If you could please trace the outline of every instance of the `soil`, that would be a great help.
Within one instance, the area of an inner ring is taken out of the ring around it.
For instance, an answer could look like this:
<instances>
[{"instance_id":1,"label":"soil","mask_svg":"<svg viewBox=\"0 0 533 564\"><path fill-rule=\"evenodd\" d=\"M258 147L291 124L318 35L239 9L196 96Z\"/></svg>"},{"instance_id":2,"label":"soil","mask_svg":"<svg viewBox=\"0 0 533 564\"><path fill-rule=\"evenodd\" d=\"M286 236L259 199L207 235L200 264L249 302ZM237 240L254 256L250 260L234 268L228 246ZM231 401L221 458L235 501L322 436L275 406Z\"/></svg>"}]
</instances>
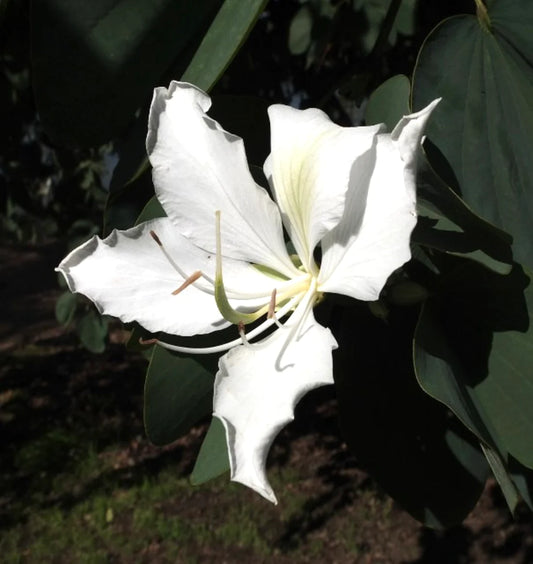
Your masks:
<instances>
[{"instance_id":1,"label":"soil","mask_svg":"<svg viewBox=\"0 0 533 564\"><path fill-rule=\"evenodd\" d=\"M189 473L206 425L196 427L185 437L163 450L150 445L142 431L142 392L145 361L141 356L127 352L122 343L126 334L118 324L112 326L110 344L104 354L94 355L82 349L72 331L59 326L54 317L55 301L61 292L53 268L64 253L61 243L53 242L42 246L0 246L0 286L2 309L0 320L0 416L2 469L0 499L0 530L13 525L13 508L21 503L29 480L18 475L12 463L16 454L52 419L70 422L86 419L91 425L96 413L101 424L92 431L102 451L119 437L122 447L102 456L113 456L113 468L126 474L136 468L146 474L155 473L169 451L180 452L180 471ZM301 416L282 433L272 452L271 467L289 467L307 478L297 484L300 491L308 491L311 499L306 517L286 524L279 538L279 555L274 562L306 562L311 560L285 556L284 551L296 539L308 537L320 540L328 549L328 562L401 563L533 563L533 523L529 512L521 507L514 520L510 515L497 485L491 479L476 507L462 525L443 532L430 530L420 525L377 488L370 477L359 468L338 435L335 417L335 401L331 391L323 391L303 400L299 410ZM367 519L357 532L361 555L347 560L325 533L342 512L343 520L358 515L364 509ZM181 506L178 500L164 510L209 517L211 493L200 489L194 496L195 503ZM226 547L215 554L202 553L201 562L259 562L256 556L244 553L239 547ZM24 404L24 420L2 412L2 405L16 400ZM159 563L158 546L150 546L136 561ZM70 500L49 498L46 503L64 505ZM386 515L372 508L383 507L383 499L389 510ZM83 493L72 487L72 502ZM13 398L13 389L24 390L20 398ZM33 350L38 350L33 362L26 362ZM18 360L22 354L26 359L23 371Z\"/></svg>"}]
</instances>

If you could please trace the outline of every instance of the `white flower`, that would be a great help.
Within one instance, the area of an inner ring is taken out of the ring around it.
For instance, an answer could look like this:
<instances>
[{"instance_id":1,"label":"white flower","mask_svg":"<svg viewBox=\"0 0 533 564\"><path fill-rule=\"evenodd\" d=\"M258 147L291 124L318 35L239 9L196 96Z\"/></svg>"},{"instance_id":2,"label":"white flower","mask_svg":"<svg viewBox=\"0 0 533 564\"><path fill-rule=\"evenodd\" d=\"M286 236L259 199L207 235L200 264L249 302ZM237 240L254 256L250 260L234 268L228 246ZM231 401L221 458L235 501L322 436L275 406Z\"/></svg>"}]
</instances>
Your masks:
<instances>
[{"instance_id":1,"label":"white flower","mask_svg":"<svg viewBox=\"0 0 533 564\"><path fill-rule=\"evenodd\" d=\"M103 313L118 317L125 322L136 321L150 331L186 336L212 332L236 322L241 336L231 342L203 349L163 345L184 353L228 352L220 359L214 393L214 413L223 423L226 431L232 479L249 486L276 504L276 498L264 472L267 454L274 437L293 416L294 404L310 389L332 382L332 351L337 345L330 331L314 321L313 305L328 291L363 300L376 300L389 275L410 258L409 236L416 222L415 199L416 157L425 124L437 100L422 111L403 118L390 135L383 131L383 126L344 128L334 124L318 109L298 110L280 105L270 106L271 153L263 167L276 201L252 180L241 139L227 132L205 114L211 105L208 95L191 85L173 81L168 89L156 88L150 112L147 148L153 170L154 190L168 217L152 220L126 231L115 231L103 241L95 236L68 255L59 266L72 291L87 295ZM283 224L297 253L291 257L287 251L282 228ZM245 335L243 326L263 315L267 318ZM276 330L258 342L250 342L272 327ZM315 258L317 246L321 249L320 265Z\"/></svg>"}]
</instances>

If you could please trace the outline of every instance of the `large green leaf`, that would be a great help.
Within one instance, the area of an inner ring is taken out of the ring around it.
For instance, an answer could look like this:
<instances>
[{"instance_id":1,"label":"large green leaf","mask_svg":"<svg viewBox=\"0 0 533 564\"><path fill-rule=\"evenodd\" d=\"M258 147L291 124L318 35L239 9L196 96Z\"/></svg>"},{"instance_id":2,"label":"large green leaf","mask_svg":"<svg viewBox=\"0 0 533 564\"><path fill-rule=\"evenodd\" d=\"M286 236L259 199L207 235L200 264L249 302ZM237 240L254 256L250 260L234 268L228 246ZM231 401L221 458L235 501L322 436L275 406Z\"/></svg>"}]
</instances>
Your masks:
<instances>
[{"instance_id":1,"label":"large green leaf","mask_svg":"<svg viewBox=\"0 0 533 564\"><path fill-rule=\"evenodd\" d=\"M144 396L144 416L146 432L150 440L157 445L165 445L175 440L188 431L190 427L212 411L212 399L214 375L214 362L212 358L202 357L198 359L176 355L159 346L155 346L152 353L152 357L147 372ZM201 365L200 360L205 363Z\"/></svg>"},{"instance_id":2,"label":"large green leaf","mask_svg":"<svg viewBox=\"0 0 533 564\"><path fill-rule=\"evenodd\" d=\"M419 382L425 391L448 406L481 440L497 451L505 462L510 455L526 467L533 468L533 334L528 317L533 310L533 288L530 280L518 265L508 276L498 275L471 263L448 258L442 266L443 282L424 306L415 335L415 365Z\"/></svg>"},{"instance_id":3,"label":"large green leaf","mask_svg":"<svg viewBox=\"0 0 533 564\"><path fill-rule=\"evenodd\" d=\"M512 263L511 237L474 213L442 180L434 171L425 158L421 158L417 182L418 191L417 204L419 219L412 238L414 242L431 248L458 255L474 260L501 274L507 274L511 271Z\"/></svg>"},{"instance_id":4,"label":"large green leaf","mask_svg":"<svg viewBox=\"0 0 533 564\"><path fill-rule=\"evenodd\" d=\"M413 235L413 242L429 247L464 256L479 262L500 273L510 273L512 259L511 244L512 238L475 214L443 181L429 164L426 157L421 155L417 180L417 201L419 220ZM404 115L409 113L410 82L404 75L396 75L381 84L371 95L365 112L365 120L368 125L385 123L390 132ZM427 149L431 151L431 145L427 144Z\"/></svg>"},{"instance_id":5,"label":"large green leaf","mask_svg":"<svg viewBox=\"0 0 533 564\"><path fill-rule=\"evenodd\" d=\"M414 75L413 94L413 107L418 110L437 97L444 98L432 117L427 132L452 167L455 178L451 179L473 210L513 235L515 259L533 268L533 239L531 227L533 220L533 168L530 163L533 149L533 44L530 37L533 26L533 3L529 0L494 0L488 4L489 23L473 16L457 16L444 21L428 36L419 55Z\"/></svg>"},{"instance_id":6,"label":"large green leaf","mask_svg":"<svg viewBox=\"0 0 533 564\"><path fill-rule=\"evenodd\" d=\"M417 384L410 355L416 312L411 308L391 309L386 322L371 315L366 304L358 303L350 309L346 308L340 326L334 333L340 345L335 358L336 373L335 378L339 401L340 422L345 439L359 461L389 494L418 520L431 527L441 527L462 521L473 507L482 491L488 468L474 436L442 405L428 397Z\"/></svg>"},{"instance_id":7,"label":"large green leaf","mask_svg":"<svg viewBox=\"0 0 533 564\"><path fill-rule=\"evenodd\" d=\"M151 92L163 75L182 53L190 58L189 50L214 15L221 0L199 0L192 2L169 0L39 0L32 3L32 78L39 114L48 134L58 143L65 145L97 145L118 135L132 118L135 111L149 99Z\"/></svg>"}]
</instances>

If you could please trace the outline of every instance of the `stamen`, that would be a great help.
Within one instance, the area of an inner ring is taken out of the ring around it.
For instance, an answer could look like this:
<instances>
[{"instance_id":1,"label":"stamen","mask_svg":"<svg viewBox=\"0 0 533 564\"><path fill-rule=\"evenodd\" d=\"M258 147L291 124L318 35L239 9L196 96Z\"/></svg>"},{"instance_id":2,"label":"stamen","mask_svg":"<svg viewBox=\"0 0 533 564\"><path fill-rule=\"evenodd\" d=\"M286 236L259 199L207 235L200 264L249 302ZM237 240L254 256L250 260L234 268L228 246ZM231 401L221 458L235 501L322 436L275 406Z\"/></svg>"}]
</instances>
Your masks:
<instances>
[{"instance_id":1,"label":"stamen","mask_svg":"<svg viewBox=\"0 0 533 564\"><path fill-rule=\"evenodd\" d=\"M275 310L276 306L276 294L277 292L275 287L272 292L271 299L268 310L267 317L268 319L272 319L278 328L283 329L284 327L279 321L277 318Z\"/></svg>"},{"instance_id":2,"label":"stamen","mask_svg":"<svg viewBox=\"0 0 533 564\"><path fill-rule=\"evenodd\" d=\"M243 322L239 322L238 326L239 334L241 338L242 344L246 347L251 348L251 346L246 337L245 331L244 327L245 327Z\"/></svg>"},{"instance_id":3,"label":"stamen","mask_svg":"<svg viewBox=\"0 0 533 564\"><path fill-rule=\"evenodd\" d=\"M190 277L179 267L166 250L163 244L160 239L155 232L151 229L150 235L158 245L162 252L165 257L171 265L178 273L182 278L186 280Z\"/></svg>"},{"instance_id":4,"label":"stamen","mask_svg":"<svg viewBox=\"0 0 533 564\"><path fill-rule=\"evenodd\" d=\"M166 349L175 352L195 354L211 354L224 352L242 343L242 339L240 338L221 344L209 347L189 347L169 344L162 341L156 340L157 344ZM303 292L295 296L279 309L278 314L279 318L283 317L296 307L299 302L305 295ZM247 340L255 338L271 327L276 322L272 319L267 319L248 333Z\"/></svg>"},{"instance_id":5,"label":"stamen","mask_svg":"<svg viewBox=\"0 0 533 564\"><path fill-rule=\"evenodd\" d=\"M200 271L195 271L194 273L185 280L181 286L172 292L172 295L177 295L200 278L202 276L202 272Z\"/></svg>"},{"instance_id":6,"label":"stamen","mask_svg":"<svg viewBox=\"0 0 533 564\"><path fill-rule=\"evenodd\" d=\"M149 233L154 240L157 244L165 257L177 273L185 280L183 284L178 288L172 292L172 295L176 295L195 282L204 275L201 271L195 271L192 275L188 276L177 264L166 250L161 240L156 233L151 229Z\"/></svg>"},{"instance_id":7,"label":"stamen","mask_svg":"<svg viewBox=\"0 0 533 564\"><path fill-rule=\"evenodd\" d=\"M271 298L267 315L268 320L269 319L274 318L275 314L276 300L276 288L274 288L272 292Z\"/></svg>"},{"instance_id":8,"label":"stamen","mask_svg":"<svg viewBox=\"0 0 533 564\"><path fill-rule=\"evenodd\" d=\"M276 367L278 370L282 370L281 363L282 358L286 351L289 345L294 339L299 341L300 335L298 335L301 328L316 300L316 279L313 279L309 288L304 297L304 302L300 305L303 309L294 326L290 328L290 332L283 345L276 359Z\"/></svg>"},{"instance_id":9,"label":"stamen","mask_svg":"<svg viewBox=\"0 0 533 564\"><path fill-rule=\"evenodd\" d=\"M156 233L152 230L149 231L150 235L154 240L160 247L163 247L162 243Z\"/></svg>"}]
</instances>

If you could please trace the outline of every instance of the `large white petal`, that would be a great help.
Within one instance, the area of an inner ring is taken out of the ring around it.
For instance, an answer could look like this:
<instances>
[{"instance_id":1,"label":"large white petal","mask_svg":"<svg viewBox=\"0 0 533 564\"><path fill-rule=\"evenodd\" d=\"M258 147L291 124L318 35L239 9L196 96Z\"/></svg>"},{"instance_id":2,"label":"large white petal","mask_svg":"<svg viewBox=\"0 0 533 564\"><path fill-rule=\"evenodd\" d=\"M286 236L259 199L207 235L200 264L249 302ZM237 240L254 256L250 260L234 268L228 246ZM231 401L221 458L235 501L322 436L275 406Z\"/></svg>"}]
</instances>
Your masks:
<instances>
[{"instance_id":1,"label":"large white petal","mask_svg":"<svg viewBox=\"0 0 533 564\"><path fill-rule=\"evenodd\" d=\"M220 359L214 390L214 413L223 423L226 431L232 480L242 483L255 490L269 501L278 503L266 476L266 460L269 449L276 435L292 419L295 405L304 394L316 387L332 383L332 351L337 345L330 331L315 322L311 309L301 310L306 305L301 303L284 329L280 329L260 342L249 346L242 345L231 350ZM306 315L290 342L291 332L301 315Z\"/></svg>"},{"instance_id":2,"label":"large white petal","mask_svg":"<svg viewBox=\"0 0 533 564\"><path fill-rule=\"evenodd\" d=\"M184 281L184 277L178 273L149 233L152 229L163 243L166 251L187 277L197 270L213 273L215 258L180 236L168 218L160 218L142 224L126 231L114 231L104 240L94 237L70 253L60 264L57 270L63 274L71 291L83 294L93 301L101 312L119 318L124 322L136 321L151 332L162 332L185 336L211 332L229 325L222 317L216 305L213 294L200 289L212 289L209 283L201 279L177 295L171 295ZM235 279L244 289L251 288L263 291L266 297L258 302L268 303L274 282L246 263L228 260L224 264L229 283ZM250 307L257 307L257 300L232 302L236 308L249 303Z\"/></svg>"},{"instance_id":3,"label":"large white petal","mask_svg":"<svg viewBox=\"0 0 533 564\"><path fill-rule=\"evenodd\" d=\"M269 266L289 276L296 273L285 247L278 208L264 189L256 185L249 171L242 139L223 130L220 125L206 114L211 104L209 96L192 85L173 81L168 88L155 89L150 111L148 135L146 145L153 171L153 178L156 194L167 214L181 234L209 252L215 252L215 210L221 210L222 251L225 256Z\"/></svg>"},{"instance_id":4,"label":"large white petal","mask_svg":"<svg viewBox=\"0 0 533 564\"><path fill-rule=\"evenodd\" d=\"M358 183L351 187L347 196L345 213L338 226L325 236L322 241L323 254L319 281L320 291L340 293L362 300L376 300L390 274L410 259L410 235L416 223L416 161L425 125L438 100L421 111L402 118L391 134L378 134L375 152L368 153L360 160L357 172Z\"/></svg>"},{"instance_id":5,"label":"large white petal","mask_svg":"<svg viewBox=\"0 0 533 564\"><path fill-rule=\"evenodd\" d=\"M381 130L381 126L349 128L341 127L331 122L327 115L317 109L297 110L288 106L274 105L269 108L271 127L271 154L265 163L265 173L273 189L282 213L285 226L305 267L312 271L314 249L319 240L338 223L343 215L346 191L358 168L358 162L373 145L376 134Z\"/></svg>"}]
</instances>

